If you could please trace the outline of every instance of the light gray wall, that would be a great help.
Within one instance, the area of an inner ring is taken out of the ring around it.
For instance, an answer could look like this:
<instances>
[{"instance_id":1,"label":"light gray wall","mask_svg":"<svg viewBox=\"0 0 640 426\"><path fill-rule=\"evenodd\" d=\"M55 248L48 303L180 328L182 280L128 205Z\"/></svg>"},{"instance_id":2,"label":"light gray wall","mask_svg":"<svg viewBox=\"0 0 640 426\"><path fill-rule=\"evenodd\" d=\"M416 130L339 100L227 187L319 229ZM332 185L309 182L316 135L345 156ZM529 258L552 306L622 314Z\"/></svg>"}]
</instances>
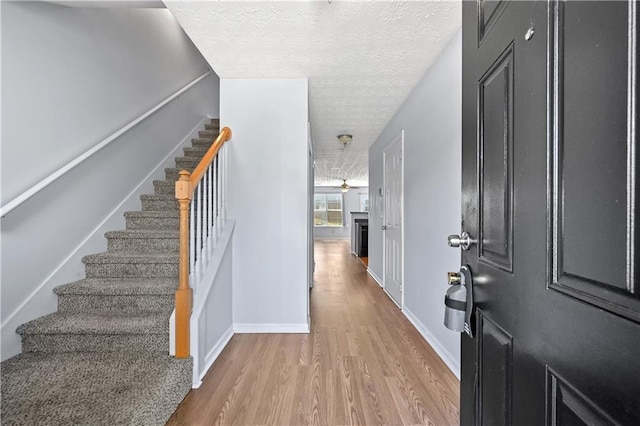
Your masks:
<instances>
[{"instance_id":1,"label":"light gray wall","mask_svg":"<svg viewBox=\"0 0 640 426\"><path fill-rule=\"evenodd\" d=\"M383 267L382 204L377 192L383 183L383 151L395 137L405 130L404 166L405 170L405 234L404 270L405 312L454 372L459 372L459 334L450 331L443 326L444 308L443 299L447 289L446 272L459 270L460 264L460 252L448 247L446 241L448 234L460 232L461 206L461 31L457 32L451 41L412 92L369 151L369 181L371 210L369 232L369 270L378 277L383 279Z\"/></svg>"},{"instance_id":2,"label":"light gray wall","mask_svg":"<svg viewBox=\"0 0 640 426\"><path fill-rule=\"evenodd\" d=\"M166 9L95 9L73 8L37 2L2 2L2 185L3 204L61 167L207 71L210 68ZM79 165L1 219L2 233L1 305L2 309L2 359L19 352L20 344L14 328L19 324L55 310L56 300L51 288L84 277L81 255L106 250L103 231L124 228L123 211L140 209L137 192L152 193L151 179L164 179L162 167L166 156L193 133L206 116L216 116L218 111L218 78L213 74ZM157 167L155 175L147 176Z\"/></svg>"},{"instance_id":3,"label":"light gray wall","mask_svg":"<svg viewBox=\"0 0 640 426\"><path fill-rule=\"evenodd\" d=\"M368 187L352 188L345 194L343 199L344 223L345 226L341 227L314 227L314 239L350 239L350 225L351 217L350 212L356 211L360 211L360 194L368 194ZM320 187L316 186L313 191L316 193L341 193L340 188L328 187Z\"/></svg>"},{"instance_id":4,"label":"light gray wall","mask_svg":"<svg viewBox=\"0 0 640 426\"><path fill-rule=\"evenodd\" d=\"M228 205L229 217L237 221L234 235L233 292L234 329L241 332L252 331L302 331L308 329L307 308L308 289L307 276L308 254L308 200L309 195L308 174L308 88L306 79L277 80L221 79L220 85L221 125L231 127L233 135L229 143L229 194ZM259 190L254 190L259 181Z\"/></svg>"},{"instance_id":5,"label":"light gray wall","mask_svg":"<svg viewBox=\"0 0 640 426\"><path fill-rule=\"evenodd\" d=\"M35 2L2 2L2 205L91 147L138 115L147 110L206 71L209 67L167 9L97 9L74 8ZM15 160L29 158L29 173L24 173L24 162Z\"/></svg>"}]
</instances>

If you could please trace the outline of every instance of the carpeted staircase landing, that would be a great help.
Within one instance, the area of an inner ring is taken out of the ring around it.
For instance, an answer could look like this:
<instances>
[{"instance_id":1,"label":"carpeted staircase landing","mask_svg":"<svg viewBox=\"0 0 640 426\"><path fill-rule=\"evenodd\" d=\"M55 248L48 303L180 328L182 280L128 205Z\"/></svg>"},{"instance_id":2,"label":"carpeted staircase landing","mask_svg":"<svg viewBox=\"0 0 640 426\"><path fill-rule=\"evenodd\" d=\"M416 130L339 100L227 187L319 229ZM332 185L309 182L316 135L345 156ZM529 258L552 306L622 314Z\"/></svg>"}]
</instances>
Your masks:
<instances>
[{"instance_id":1,"label":"carpeted staircase landing","mask_svg":"<svg viewBox=\"0 0 640 426\"><path fill-rule=\"evenodd\" d=\"M20 326L17 331L22 337L22 354L1 363L1 406L0 421L2 425L164 425L190 389L192 381L192 359L181 360L169 356L169 318L174 306L174 293L177 286L179 234L178 205L174 197L174 183L181 169L193 170L220 131L218 120L214 119L199 134L200 138L192 140L192 147L184 149L184 157L176 158L176 168L165 168L166 181L154 181L155 195L141 195L142 211L126 212L126 230L107 232L108 252L84 256L86 278L54 289L58 297L58 311Z\"/></svg>"}]
</instances>

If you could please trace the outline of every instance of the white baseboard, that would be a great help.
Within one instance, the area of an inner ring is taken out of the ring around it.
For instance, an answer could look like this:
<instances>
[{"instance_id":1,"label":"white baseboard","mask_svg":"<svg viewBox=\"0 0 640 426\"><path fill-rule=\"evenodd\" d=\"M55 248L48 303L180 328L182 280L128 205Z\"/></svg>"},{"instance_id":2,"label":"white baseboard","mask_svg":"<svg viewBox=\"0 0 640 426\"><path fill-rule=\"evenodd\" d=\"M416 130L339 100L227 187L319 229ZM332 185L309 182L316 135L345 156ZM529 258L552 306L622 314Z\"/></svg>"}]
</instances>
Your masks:
<instances>
[{"instance_id":1,"label":"white baseboard","mask_svg":"<svg viewBox=\"0 0 640 426\"><path fill-rule=\"evenodd\" d=\"M446 350L438 340L433 336L419 319L406 307L402 311L405 316L433 349L456 377L460 380L460 363L458 359Z\"/></svg>"},{"instance_id":2,"label":"white baseboard","mask_svg":"<svg viewBox=\"0 0 640 426\"><path fill-rule=\"evenodd\" d=\"M192 388L196 389L200 387L205 376L213 364L234 335L233 325L229 327L216 343L206 355L204 360L205 364L203 369L198 378L195 377L196 372L194 370L194 379L193 383Z\"/></svg>"},{"instance_id":3,"label":"white baseboard","mask_svg":"<svg viewBox=\"0 0 640 426\"><path fill-rule=\"evenodd\" d=\"M271 323L273 324L263 323L256 324L248 323L237 323L233 324L234 333L243 333L241 334L250 333L309 333L309 324L303 323L295 323L291 324L283 323Z\"/></svg>"},{"instance_id":4,"label":"white baseboard","mask_svg":"<svg viewBox=\"0 0 640 426\"><path fill-rule=\"evenodd\" d=\"M369 268L367 268L367 272L382 289L383 287L382 280Z\"/></svg>"}]
</instances>

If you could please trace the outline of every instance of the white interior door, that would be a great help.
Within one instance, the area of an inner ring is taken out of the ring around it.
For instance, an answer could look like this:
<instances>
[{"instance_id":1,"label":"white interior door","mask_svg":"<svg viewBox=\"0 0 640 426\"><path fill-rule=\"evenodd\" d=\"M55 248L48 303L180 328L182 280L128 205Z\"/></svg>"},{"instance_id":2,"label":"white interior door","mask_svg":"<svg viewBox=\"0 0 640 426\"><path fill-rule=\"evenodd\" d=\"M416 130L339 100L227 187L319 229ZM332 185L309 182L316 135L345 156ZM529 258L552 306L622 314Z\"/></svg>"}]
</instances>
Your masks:
<instances>
[{"instance_id":1,"label":"white interior door","mask_svg":"<svg viewBox=\"0 0 640 426\"><path fill-rule=\"evenodd\" d=\"M402 296L403 272L403 178L402 155L404 131L384 150L384 191L383 195L384 205L383 237L384 243L384 272L383 285L387 293L398 306L402 308L403 300Z\"/></svg>"}]
</instances>

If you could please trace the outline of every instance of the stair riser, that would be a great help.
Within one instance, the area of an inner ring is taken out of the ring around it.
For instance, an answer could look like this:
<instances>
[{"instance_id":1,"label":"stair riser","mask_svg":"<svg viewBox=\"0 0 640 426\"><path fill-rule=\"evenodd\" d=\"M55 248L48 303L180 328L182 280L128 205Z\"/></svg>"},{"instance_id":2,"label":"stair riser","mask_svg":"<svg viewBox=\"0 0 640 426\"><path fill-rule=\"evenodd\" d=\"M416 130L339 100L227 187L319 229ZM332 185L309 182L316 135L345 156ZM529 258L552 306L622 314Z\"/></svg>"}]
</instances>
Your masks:
<instances>
[{"instance_id":1,"label":"stair riser","mask_svg":"<svg viewBox=\"0 0 640 426\"><path fill-rule=\"evenodd\" d=\"M201 159L207 151L206 147L201 149L191 148L186 148L183 150L185 158L186 157L195 158Z\"/></svg>"},{"instance_id":2,"label":"stair riser","mask_svg":"<svg viewBox=\"0 0 640 426\"><path fill-rule=\"evenodd\" d=\"M85 267L86 278L117 278L146 277L151 278L155 277L178 278L178 263L145 263L141 264L131 263L123 263L119 264L113 263L87 263Z\"/></svg>"},{"instance_id":3,"label":"stair riser","mask_svg":"<svg viewBox=\"0 0 640 426\"><path fill-rule=\"evenodd\" d=\"M205 138L199 138L197 139L193 139L191 140L193 149L194 148L203 149L208 149L213 143L213 139Z\"/></svg>"},{"instance_id":4,"label":"stair riser","mask_svg":"<svg viewBox=\"0 0 640 426\"><path fill-rule=\"evenodd\" d=\"M179 210L179 204L177 200L165 200L144 199L142 202L142 211L160 211Z\"/></svg>"},{"instance_id":5,"label":"stair riser","mask_svg":"<svg viewBox=\"0 0 640 426\"><path fill-rule=\"evenodd\" d=\"M218 123L206 124L205 125L205 129L208 130L213 130L218 132L219 134L219 123L217 122Z\"/></svg>"},{"instance_id":6,"label":"stair riser","mask_svg":"<svg viewBox=\"0 0 640 426\"><path fill-rule=\"evenodd\" d=\"M154 189L156 195L175 195L175 182L173 181L163 180L165 181L154 181Z\"/></svg>"},{"instance_id":7,"label":"stair riser","mask_svg":"<svg viewBox=\"0 0 640 426\"><path fill-rule=\"evenodd\" d=\"M171 312L175 305L175 295L58 295L58 311L68 313L83 313L121 315L139 315L148 312Z\"/></svg>"},{"instance_id":8,"label":"stair riser","mask_svg":"<svg viewBox=\"0 0 640 426\"><path fill-rule=\"evenodd\" d=\"M176 163L176 167L182 169L186 169L190 171L196 168L200 161L200 159L196 158L188 157L184 157L186 158L176 158L175 163Z\"/></svg>"},{"instance_id":9,"label":"stair riser","mask_svg":"<svg viewBox=\"0 0 640 426\"><path fill-rule=\"evenodd\" d=\"M177 234L175 238L108 238L108 252L130 252L153 253L179 252L179 237Z\"/></svg>"},{"instance_id":10,"label":"stair riser","mask_svg":"<svg viewBox=\"0 0 640 426\"><path fill-rule=\"evenodd\" d=\"M179 171L181 170L174 168L170 169L165 169L165 172L166 180L175 182L178 180L179 176Z\"/></svg>"},{"instance_id":11,"label":"stair riser","mask_svg":"<svg viewBox=\"0 0 640 426\"><path fill-rule=\"evenodd\" d=\"M146 218L137 217L133 218L126 218L126 229L131 230L179 230L179 217L171 218Z\"/></svg>"},{"instance_id":12,"label":"stair riser","mask_svg":"<svg viewBox=\"0 0 640 426\"><path fill-rule=\"evenodd\" d=\"M112 335L78 334L44 334L40 335L36 334L23 336L22 341L22 348L23 352L57 353L64 352L118 352L122 351L129 352L143 351L160 352L168 352L169 348L169 333L167 329L167 332L162 334L134 334Z\"/></svg>"},{"instance_id":13,"label":"stair riser","mask_svg":"<svg viewBox=\"0 0 640 426\"><path fill-rule=\"evenodd\" d=\"M198 136L201 138L208 138L214 140L218 135L220 133L213 130L206 130L204 131L200 131L198 132Z\"/></svg>"}]
</instances>

